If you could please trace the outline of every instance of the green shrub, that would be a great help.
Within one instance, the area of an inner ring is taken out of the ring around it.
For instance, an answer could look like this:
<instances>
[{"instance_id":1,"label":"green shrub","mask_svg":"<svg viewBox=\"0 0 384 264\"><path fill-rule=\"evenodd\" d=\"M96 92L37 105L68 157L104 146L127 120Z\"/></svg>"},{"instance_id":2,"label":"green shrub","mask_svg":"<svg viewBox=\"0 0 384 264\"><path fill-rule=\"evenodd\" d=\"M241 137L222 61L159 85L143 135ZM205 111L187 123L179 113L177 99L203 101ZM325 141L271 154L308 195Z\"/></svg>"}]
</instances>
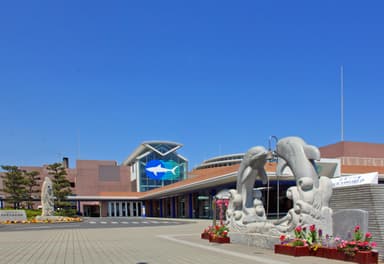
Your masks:
<instances>
[{"instance_id":1,"label":"green shrub","mask_svg":"<svg viewBox=\"0 0 384 264\"><path fill-rule=\"evenodd\" d=\"M42 212L41 210L26 209L25 211L27 216L28 221L29 219L33 219L37 216L40 216Z\"/></svg>"}]
</instances>

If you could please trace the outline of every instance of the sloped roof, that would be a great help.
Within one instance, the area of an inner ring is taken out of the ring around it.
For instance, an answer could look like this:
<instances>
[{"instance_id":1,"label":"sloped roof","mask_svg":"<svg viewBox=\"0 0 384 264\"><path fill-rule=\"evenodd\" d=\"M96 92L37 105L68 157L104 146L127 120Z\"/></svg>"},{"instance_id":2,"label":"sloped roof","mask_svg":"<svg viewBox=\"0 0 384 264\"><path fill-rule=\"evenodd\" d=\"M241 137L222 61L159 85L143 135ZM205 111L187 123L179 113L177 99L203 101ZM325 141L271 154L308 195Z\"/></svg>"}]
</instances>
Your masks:
<instances>
[{"instance_id":1,"label":"sloped roof","mask_svg":"<svg viewBox=\"0 0 384 264\"><path fill-rule=\"evenodd\" d=\"M122 165L128 166L135 162L136 158L146 153L146 152L153 151L157 153L162 156L165 156L170 153L175 151L183 146L182 144L176 142L166 141L147 141L140 144L123 162ZM179 155L182 159L186 160L185 158Z\"/></svg>"},{"instance_id":2,"label":"sloped roof","mask_svg":"<svg viewBox=\"0 0 384 264\"><path fill-rule=\"evenodd\" d=\"M321 147L319 149L322 157L327 158L350 157L378 158L384 158L384 144L357 142L344 141L336 143Z\"/></svg>"}]
</instances>

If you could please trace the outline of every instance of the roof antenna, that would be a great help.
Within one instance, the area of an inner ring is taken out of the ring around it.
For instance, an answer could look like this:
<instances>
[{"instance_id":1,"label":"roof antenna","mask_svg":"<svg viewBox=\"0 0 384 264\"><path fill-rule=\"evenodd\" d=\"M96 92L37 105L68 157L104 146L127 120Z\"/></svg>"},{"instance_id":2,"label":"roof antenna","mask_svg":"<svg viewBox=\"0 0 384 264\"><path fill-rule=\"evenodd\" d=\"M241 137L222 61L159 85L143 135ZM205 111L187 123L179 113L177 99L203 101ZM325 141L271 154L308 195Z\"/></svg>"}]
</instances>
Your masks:
<instances>
[{"instance_id":1,"label":"roof antenna","mask_svg":"<svg viewBox=\"0 0 384 264\"><path fill-rule=\"evenodd\" d=\"M343 70L343 65L341 65L341 83L341 141L344 141L344 87Z\"/></svg>"}]
</instances>

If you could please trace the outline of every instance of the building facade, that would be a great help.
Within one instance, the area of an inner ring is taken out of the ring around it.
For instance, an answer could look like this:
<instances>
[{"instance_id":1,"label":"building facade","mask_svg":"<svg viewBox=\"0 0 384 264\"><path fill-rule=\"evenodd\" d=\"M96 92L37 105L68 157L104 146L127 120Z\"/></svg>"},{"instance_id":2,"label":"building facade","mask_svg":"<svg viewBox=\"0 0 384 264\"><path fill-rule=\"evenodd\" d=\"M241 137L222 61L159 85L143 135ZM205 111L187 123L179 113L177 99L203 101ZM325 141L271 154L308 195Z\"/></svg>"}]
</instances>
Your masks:
<instances>
[{"instance_id":1,"label":"building facade","mask_svg":"<svg viewBox=\"0 0 384 264\"><path fill-rule=\"evenodd\" d=\"M68 197L76 207L79 214L84 216L121 217L131 217L144 216L180 218L212 218L214 213L212 208L215 196L221 191L236 188L237 173L243 154L241 153L216 157L207 160L192 170L188 172L188 160L176 152L183 146L179 143L166 141L150 141L141 143L120 165L115 161L89 160L78 160L74 169L67 168L68 176L72 184L74 195ZM342 176L372 172L378 172L380 184L384 181L384 148L384 144L374 144L351 142L342 142L319 148L323 159L316 163L319 174L330 178ZM283 172L283 175L276 175L276 162L267 162L265 166L269 181L265 186L258 180L255 184L255 191L260 195L269 218L283 216L292 206L292 202L286 198L286 189L296 184L294 178L289 170ZM42 182L47 175L46 166L41 167L22 167L27 170L36 170L40 172ZM0 206L4 207L5 194L0 193L2 198ZM63 164L69 164L64 159ZM39 203L37 198L36 207Z\"/></svg>"}]
</instances>

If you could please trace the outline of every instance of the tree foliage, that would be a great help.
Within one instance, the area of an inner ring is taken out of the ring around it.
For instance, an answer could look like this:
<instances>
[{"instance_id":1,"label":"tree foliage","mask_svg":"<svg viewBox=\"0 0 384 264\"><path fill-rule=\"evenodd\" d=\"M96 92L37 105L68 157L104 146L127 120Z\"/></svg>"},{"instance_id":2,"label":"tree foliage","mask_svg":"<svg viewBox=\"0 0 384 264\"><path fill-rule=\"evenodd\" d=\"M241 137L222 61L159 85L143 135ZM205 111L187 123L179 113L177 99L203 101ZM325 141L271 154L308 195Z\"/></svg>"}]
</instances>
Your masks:
<instances>
[{"instance_id":1,"label":"tree foliage","mask_svg":"<svg viewBox=\"0 0 384 264\"><path fill-rule=\"evenodd\" d=\"M0 167L6 172L1 176L3 179L3 188L2 190L6 195L5 201L12 203L15 209L20 207L20 203L26 199L27 194L26 183L26 179L23 171L16 166L10 166L6 165Z\"/></svg>"},{"instance_id":2,"label":"tree foliage","mask_svg":"<svg viewBox=\"0 0 384 264\"><path fill-rule=\"evenodd\" d=\"M28 209L30 209L32 208L33 200L37 198L32 196L34 196L34 194L40 193L40 182L39 184L40 178L40 174L38 171L34 171L26 172L28 171L23 171L24 175L25 175L26 183L25 185L27 193L27 201Z\"/></svg>"},{"instance_id":3,"label":"tree foliage","mask_svg":"<svg viewBox=\"0 0 384 264\"><path fill-rule=\"evenodd\" d=\"M62 209L67 207L71 204L67 201L66 202L66 197L72 193L70 182L67 178L67 174L66 170L61 163L55 163L47 166L48 173L51 177L53 186L53 191L54 195L56 198L55 202L55 206L56 208L60 208Z\"/></svg>"}]
</instances>

